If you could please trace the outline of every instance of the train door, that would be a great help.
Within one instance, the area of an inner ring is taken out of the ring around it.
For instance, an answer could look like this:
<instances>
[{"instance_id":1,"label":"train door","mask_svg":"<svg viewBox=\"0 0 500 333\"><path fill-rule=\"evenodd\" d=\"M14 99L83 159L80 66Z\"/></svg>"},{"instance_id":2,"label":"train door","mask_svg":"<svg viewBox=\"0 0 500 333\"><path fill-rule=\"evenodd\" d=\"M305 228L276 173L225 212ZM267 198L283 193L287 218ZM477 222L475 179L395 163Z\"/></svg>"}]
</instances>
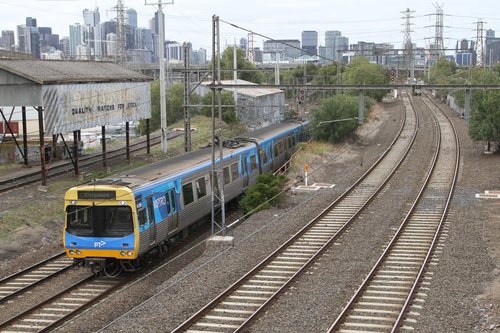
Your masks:
<instances>
[{"instance_id":1,"label":"train door","mask_svg":"<svg viewBox=\"0 0 500 333\"><path fill-rule=\"evenodd\" d=\"M175 231L178 227L178 215L177 213L178 211L176 207L175 193L175 189L171 189L167 191L165 195L166 199L166 207L168 219L168 232L169 234Z\"/></svg>"},{"instance_id":2,"label":"train door","mask_svg":"<svg viewBox=\"0 0 500 333\"><path fill-rule=\"evenodd\" d=\"M155 217L153 200L153 196L150 196L146 198L146 199L148 218L150 225L149 230L150 228L150 245L153 245L156 241L156 224Z\"/></svg>"},{"instance_id":3,"label":"train door","mask_svg":"<svg viewBox=\"0 0 500 333\"><path fill-rule=\"evenodd\" d=\"M249 176L247 170L246 156L243 156L240 161L241 165L241 171L243 178L243 188L247 188L249 183Z\"/></svg>"}]
</instances>

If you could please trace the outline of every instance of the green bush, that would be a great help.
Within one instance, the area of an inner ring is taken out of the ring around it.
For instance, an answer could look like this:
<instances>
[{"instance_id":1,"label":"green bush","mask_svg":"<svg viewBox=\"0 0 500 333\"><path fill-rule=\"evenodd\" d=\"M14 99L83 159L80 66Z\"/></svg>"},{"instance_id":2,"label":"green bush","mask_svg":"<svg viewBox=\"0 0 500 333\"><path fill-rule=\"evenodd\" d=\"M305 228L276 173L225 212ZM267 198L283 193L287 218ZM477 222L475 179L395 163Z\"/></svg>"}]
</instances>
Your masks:
<instances>
[{"instance_id":1,"label":"green bush","mask_svg":"<svg viewBox=\"0 0 500 333\"><path fill-rule=\"evenodd\" d=\"M288 177L284 175L275 175L268 173L258 176L256 184L250 186L240 203L241 208L244 210L245 214L252 212L253 213L276 205L281 201L282 197L280 193L288 180Z\"/></svg>"}]
</instances>

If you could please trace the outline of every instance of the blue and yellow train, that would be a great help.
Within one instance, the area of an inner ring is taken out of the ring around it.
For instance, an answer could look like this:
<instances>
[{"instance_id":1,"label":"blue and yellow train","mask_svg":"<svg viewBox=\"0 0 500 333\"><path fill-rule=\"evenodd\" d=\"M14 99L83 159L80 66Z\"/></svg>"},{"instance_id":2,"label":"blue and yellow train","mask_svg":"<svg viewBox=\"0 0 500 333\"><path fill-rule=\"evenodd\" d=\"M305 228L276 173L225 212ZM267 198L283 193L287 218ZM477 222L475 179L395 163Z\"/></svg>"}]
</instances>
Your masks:
<instances>
[{"instance_id":1,"label":"blue and yellow train","mask_svg":"<svg viewBox=\"0 0 500 333\"><path fill-rule=\"evenodd\" d=\"M136 169L124 175L96 180L88 184L76 186L68 190L65 195L65 221L63 235L64 248L68 256L81 265L113 275L123 270L133 271L144 265L144 261L150 261L153 256L164 254L167 250L168 241L185 229L211 213L212 203L211 188L212 148L208 147ZM247 188L256 182L257 176L263 173L276 171L288 160L299 142L304 140L307 134L307 121L292 121L274 125L252 132L248 136L232 140L231 145L223 145L223 166L221 174L225 201L229 202L244 193ZM216 178L214 189L218 191Z\"/></svg>"}]
</instances>

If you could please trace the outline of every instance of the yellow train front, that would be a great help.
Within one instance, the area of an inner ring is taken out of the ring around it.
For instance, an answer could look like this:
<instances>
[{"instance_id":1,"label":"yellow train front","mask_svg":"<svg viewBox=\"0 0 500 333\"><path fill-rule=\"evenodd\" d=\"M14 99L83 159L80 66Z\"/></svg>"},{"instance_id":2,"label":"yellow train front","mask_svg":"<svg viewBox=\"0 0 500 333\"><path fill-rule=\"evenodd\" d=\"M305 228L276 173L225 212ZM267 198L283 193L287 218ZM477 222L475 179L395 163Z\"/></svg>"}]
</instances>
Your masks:
<instances>
[{"instance_id":1,"label":"yellow train front","mask_svg":"<svg viewBox=\"0 0 500 333\"><path fill-rule=\"evenodd\" d=\"M138 238L137 217L134 195L132 190L126 186L112 185L84 185L70 188L65 195L65 225L63 233L63 243L67 255L83 266L87 266L96 271L104 270L107 275L115 275L128 266L133 270L133 262L137 258Z\"/></svg>"}]
</instances>

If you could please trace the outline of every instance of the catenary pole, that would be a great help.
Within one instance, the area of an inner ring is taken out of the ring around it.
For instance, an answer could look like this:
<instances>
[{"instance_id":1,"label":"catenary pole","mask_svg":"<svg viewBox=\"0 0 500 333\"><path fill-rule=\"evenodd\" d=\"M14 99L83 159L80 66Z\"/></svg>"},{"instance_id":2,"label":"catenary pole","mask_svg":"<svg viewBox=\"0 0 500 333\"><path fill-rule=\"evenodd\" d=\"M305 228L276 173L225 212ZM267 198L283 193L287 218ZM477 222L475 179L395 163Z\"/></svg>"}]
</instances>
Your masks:
<instances>
[{"instance_id":1,"label":"catenary pole","mask_svg":"<svg viewBox=\"0 0 500 333\"><path fill-rule=\"evenodd\" d=\"M145 5L153 5L158 7L158 23L159 41L158 45L159 49L160 81L160 105L161 127L161 148L163 153L166 153L168 149L167 142L167 122L166 97L165 68L165 58L164 53L165 41L164 28L163 5L174 4L174 0L167 2L163 3L162 0L158 0L157 2L153 2L149 3L145 0Z\"/></svg>"}]
</instances>

